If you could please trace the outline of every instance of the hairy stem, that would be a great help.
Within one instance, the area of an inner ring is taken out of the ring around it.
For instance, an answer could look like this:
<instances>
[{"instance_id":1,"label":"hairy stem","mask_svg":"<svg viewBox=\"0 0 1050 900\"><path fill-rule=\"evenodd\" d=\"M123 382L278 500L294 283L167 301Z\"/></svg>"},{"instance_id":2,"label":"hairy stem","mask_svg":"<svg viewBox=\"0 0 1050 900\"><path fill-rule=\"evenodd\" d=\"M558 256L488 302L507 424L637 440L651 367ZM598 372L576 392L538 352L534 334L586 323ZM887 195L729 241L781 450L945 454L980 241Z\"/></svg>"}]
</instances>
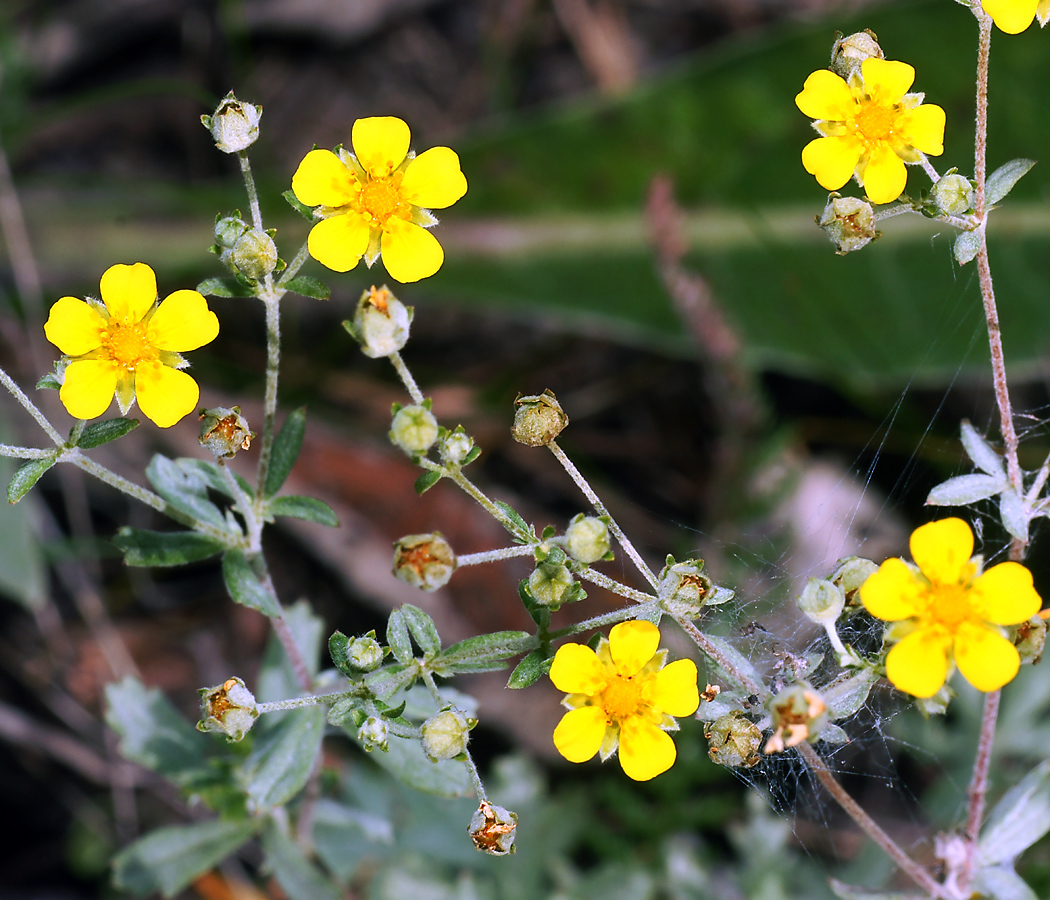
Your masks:
<instances>
[{"instance_id":1,"label":"hairy stem","mask_svg":"<svg viewBox=\"0 0 1050 900\"><path fill-rule=\"evenodd\" d=\"M269 469L274 441L280 360L280 318L279 301L274 293L270 293L264 300L266 312L267 356L263 427L259 450L255 504L257 513L261 511L261 505L265 499L264 489Z\"/></svg>"},{"instance_id":2,"label":"hairy stem","mask_svg":"<svg viewBox=\"0 0 1050 900\"><path fill-rule=\"evenodd\" d=\"M262 231L262 220L258 195L247 152L242 149L237 155L248 199L253 226L257 231Z\"/></svg>"},{"instance_id":3,"label":"hairy stem","mask_svg":"<svg viewBox=\"0 0 1050 900\"><path fill-rule=\"evenodd\" d=\"M56 452L52 449L46 449L25 447L0 443L0 456L23 459L39 459L53 457Z\"/></svg>"},{"instance_id":4,"label":"hairy stem","mask_svg":"<svg viewBox=\"0 0 1050 900\"><path fill-rule=\"evenodd\" d=\"M765 700L771 696L770 691L763 685L753 679L747 673L740 671L733 661L725 656L720 649L689 620L675 617L675 621L703 653L712 660L743 687L761 700Z\"/></svg>"},{"instance_id":5,"label":"hairy stem","mask_svg":"<svg viewBox=\"0 0 1050 900\"><path fill-rule=\"evenodd\" d=\"M310 695L282 700L261 703L257 705L257 711L261 714L318 705L348 697L358 695L357 690L342 690L322 694Z\"/></svg>"},{"instance_id":6,"label":"hairy stem","mask_svg":"<svg viewBox=\"0 0 1050 900\"><path fill-rule=\"evenodd\" d=\"M534 547L527 545L520 545L497 550L480 552L455 556L457 568L500 561L516 557L529 556L534 553Z\"/></svg>"},{"instance_id":7,"label":"hairy stem","mask_svg":"<svg viewBox=\"0 0 1050 900\"><path fill-rule=\"evenodd\" d=\"M977 853L979 834L983 818L994 739L1001 696L1001 690L996 690L985 695L981 726L975 760L968 791L968 811L966 829L966 835L968 839L967 851L960 877L960 883L964 895L972 879Z\"/></svg>"},{"instance_id":8,"label":"hairy stem","mask_svg":"<svg viewBox=\"0 0 1050 900\"><path fill-rule=\"evenodd\" d=\"M66 441L51 424L39 409L4 370L0 367L0 382L40 426L56 445L61 445Z\"/></svg>"},{"instance_id":9,"label":"hairy stem","mask_svg":"<svg viewBox=\"0 0 1050 900\"><path fill-rule=\"evenodd\" d=\"M415 380L399 353L395 351L388 357L394 366L406 389L415 404L420 405L424 402L424 397Z\"/></svg>"}]
</instances>

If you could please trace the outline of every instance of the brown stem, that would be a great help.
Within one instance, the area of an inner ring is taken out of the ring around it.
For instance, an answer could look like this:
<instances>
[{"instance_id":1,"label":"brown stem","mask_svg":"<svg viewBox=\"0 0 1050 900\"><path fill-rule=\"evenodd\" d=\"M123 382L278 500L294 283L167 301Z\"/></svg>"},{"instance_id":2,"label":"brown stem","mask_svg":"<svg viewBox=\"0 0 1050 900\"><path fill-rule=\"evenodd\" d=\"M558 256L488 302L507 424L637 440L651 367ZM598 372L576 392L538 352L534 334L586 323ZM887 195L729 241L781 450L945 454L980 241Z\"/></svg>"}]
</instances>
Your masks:
<instances>
[{"instance_id":1,"label":"brown stem","mask_svg":"<svg viewBox=\"0 0 1050 900\"><path fill-rule=\"evenodd\" d=\"M973 771L968 791L968 813L966 829L966 835L968 839L966 859L963 864L960 880L964 895L970 883L976 857L980 830L983 818L991 758L1001 694L1000 690L986 694L982 717L981 729Z\"/></svg>"}]
</instances>

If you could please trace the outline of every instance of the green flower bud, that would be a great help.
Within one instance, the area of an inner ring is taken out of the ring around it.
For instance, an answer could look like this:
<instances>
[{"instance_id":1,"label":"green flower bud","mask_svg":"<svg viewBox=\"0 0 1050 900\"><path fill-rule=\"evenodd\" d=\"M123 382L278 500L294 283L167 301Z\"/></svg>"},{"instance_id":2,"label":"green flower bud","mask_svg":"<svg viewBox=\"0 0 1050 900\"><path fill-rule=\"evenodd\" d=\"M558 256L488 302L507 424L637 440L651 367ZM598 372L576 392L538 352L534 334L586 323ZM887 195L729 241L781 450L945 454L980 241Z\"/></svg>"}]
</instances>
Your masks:
<instances>
[{"instance_id":1,"label":"green flower bud","mask_svg":"<svg viewBox=\"0 0 1050 900\"><path fill-rule=\"evenodd\" d=\"M806 684L796 684L785 689L771 699L769 703L774 732L764 747L764 753L769 754L780 752L786 748L796 746L804 741L815 743L829 720L827 705L817 692Z\"/></svg>"},{"instance_id":2,"label":"green flower bud","mask_svg":"<svg viewBox=\"0 0 1050 900\"><path fill-rule=\"evenodd\" d=\"M474 440L458 426L456 430L446 435L439 446L439 450L442 460L452 465L462 465L474 448Z\"/></svg>"},{"instance_id":3,"label":"green flower bud","mask_svg":"<svg viewBox=\"0 0 1050 900\"><path fill-rule=\"evenodd\" d=\"M471 818L468 831L475 847L480 851L497 857L515 853L515 838L517 822L517 814L502 807L493 805L483 800Z\"/></svg>"},{"instance_id":4,"label":"green flower bud","mask_svg":"<svg viewBox=\"0 0 1050 900\"><path fill-rule=\"evenodd\" d=\"M400 408L394 415L389 438L397 446L411 456L420 456L426 453L439 437L439 427L437 421L429 409L421 405L411 405Z\"/></svg>"},{"instance_id":5,"label":"green flower bud","mask_svg":"<svg viewBox=\"0 0 1050 900\"><path fill-rule=\"evenodd\" d=\"M1014 644L1018 651L1022 665L1037 664L1040 660L1045 646L1047 630L1046 621L1037 614L1027 621L1012 628Z\"/></svg>"},{"instance_id":6,"label":"green flower bud","mask_svg":"<svg viewBox=\"0 0 1050 900\"><path fill-rule=\"evenodd\" d=\"M885 59L884 53L878 43L874 33L867 29L844 37L839 35L832 48L830 69L847 81L854 70L859 68L866 59L872 58Z\"/></svg>"},{"instance_id":7,"label":"green flower bud","mask_svg":"<svg viewBox=\"0 0 1050 900\"><path fill-rule=\"evenodd\" d=\"M274 271L278 259L277 248L272 238L264 232L252 229L243 233L237 240L230 253L229 262L236 270L253 280L259 280Z\"/></svg>"},{"instance_id":8,"label":"green flower bud","mask_svg":"<svg viewBox=\"0 0 1050 900\"><path fill-rule=\"evenodd\" d=\"M953 216L960 216L973 209L975 201L975 189L970 180L959 174L947 174L939 179L931 190L930 198L937 210L942 213Z\"/></svg>"},{"instance_id":9,"label":"green flower bud","mask_svg":"<svg viewBox=\"0 0 1050 900\"><path fill-rule=\"evenodd\" d=\"M232 91L222 100L212 116L203 115L200 120L210 131L218 149L225 153L237 153L244 150L256 141L259 135L259 123L263 107L238 100Z\"/></svg>"},{"instance_id":10,"label":"green flower bud","mask_svg":"<svg viewBox=\"0 0 1050 900\"><path fill-rule=\"evenodd\" d=\"M400 302L387 287L377 288L373 286L362 293L352 322L347 321L342 324L360 345L363 353L372 358L385 357L399 351L407 342L414 310Z\"/></svg>"},{"instance_id":11,"label":"green flower bud","mask_svg":"<svg viewBox=\"0 0 1050 900\"><path fill-rule=\"evenodd\" d=\"M532 447L545 446L554 440L569 423L568 417L564 412L552 391L546 389L541 395L529 396L518 396L515 401L516 411L512 431L513 438L518 442Z\"/></svg>"},{"instance_id":12,"label":"green flower bud","mask_svg":"<svg viewBox=\"0 0 1050 900\"><path fill-rule=\"evenodd\" d=\"M252 228L240 217L238 212L230 216L217 218L214 230L214 234L217 245L222 250L232 250L241 236Z\"/></svg>"},{"instance_id":13,"label":"green flower bud","mask_svg":"<svg viewBox=\"0 0 1050 900\"><path fill-rule=\"evenodd\" d=\"M870 576L878 569L878 565L871 560L855 556L851 556L839 560L837 567L830 580L843 591L848 606L852 607L860 605L859 589Z\"/></svg>"},{"instance_id":14,"label":"green flower bud","mask_svg":"<svg viewBox=\"0 0 1050 900\"><path fill-rule=\"evenodd\" d=\"M741 712L735 710L716 719L705 728L704 734L709 742L709 758L722 766L751 768L760 761L759 748L761 741L761 732L756 725Z\"/></svg>"},{"instance_id":15,"label":"green flower bud","mask_svg":"<svg viewBox=\"0 0 1050 900\"><path fill-rule=\"evenodd\" d=\"M567 552L575 560L585 565L607 558L611 551L610 537L605 517L590 517L580 513L572 519L565 535Z\"/></svg>"},{"instance_id":16,"label":"green flower bud","mask_svg":"<svg viewBox=\"0 0 1050 900\"><path fill-rule=\"evenodd\" d=\"M356 669L367 672L372 671L380 666L385 656L383 648L375 638L374 631L366 635L348 639L347 652L348 663Z\"/></svg>"},{"instance_id":17,"label":"green flower bud","mask_svg":"<svg viewBox=\"0 0 1050 900\"><path fill-rule=\"evenodd\" d=\"M836 621L843 610L846 602L845 595L841 587L826 579L810 578L798 600L798 606L805 616L815 623L822 624Z\"/></svg>"},{"instance_id":18,"label":"green flower bud","mask_svg":"<svg viewBox=\"0 0 1050 900\"><path fill-rule=\"evenodd\" d=\"M403 537L395 543L393 574L399 579L413 586L428 592L434 591L445 585L451 577L456 567L456 557L451 547L439 532L411 535Z\"/></svg>"},{"instance_id":19,"label":"green flower bud","mask_svg":"<svg viewBox=\"0 0 1050 900\"><path fill-rule=\"evenodd\" d=\"M469 739L469 732L477 723L477 719L470 719L458 709L451 708L438 713L425 721L421 727L421 738L423 750L431 761L437 761L454 758L465 752Z\"/></svg>"},{"instance_id":20,"label":"green flower bud","mask_svg":"<svg viewBox=\"0 0 1050 900\"><path fill-rule=\"evenodd\" d=\"M201 410L199 416L200 426L199 443L217 458L228 459L234 457L238 450L248 450L255 433L250 431L247 421L241 414L240 408L236 406L231 408L220 407Z\"/></svg>"},{"instance_id":21,"label":"green flower bud","mask_svg":"<svg viewBox=\"0 0 1050 900\"><path fill-rule=\"evenodd\" d=\"M832 193L823 213L816 221L836 246L838 255L844 255L861 248L871 241L879 237L880 233L876 230L874 212L870 204L858 198L839 195Z\"/></svg>"},{"instance_id":22,"label":"green flower bud","mask_svg":"<svg viewBox=\"0 0 1050 900\"><path fill-rule=\"evenodd\" d=\"M213 688L203 688L199 690L203 717L196 726L200 732L223 732L230 741L240 741L251 728L259 714L254 696L246 687L244 681L237 677L231 677L222 684Z\"/></svg>"},{"instance_id":23,"label":"green flower bud","mask_svg":"<svg viewBox=\"0 0 1050 900\"><path fill-rule=\"evenodd\" d=\"M691 619L697 618L712 594L713 582L703 572L705 564L703 560L697 559L677 563L669 556L666 564L660 575L658 591L662 607L671 615Z\"/></svg>"},{"instance_id":24,"label":"green flower bud","mask_svg":"<svg viewBox=\"0 0 1050 900\"><path fill-rule=\"evenodd\" d=\"M386 752L388 748L389 727L385 720L377 717L368 717L360 727L357 733L357 737L366 751L370 752L376 749Z\"/></svg>"},{"instance_id":25,"label":"green flower bud","mask_svg":"<svg viewBox=\"0 0 1050 900\"><path fill-rule=\"evenodd\" d=\"M572 598L575 582L571 573L566 566L547 563L541 563L531 573L528 580L529 593L539 605L556 609Z\"/></svg>"}]
</instances>

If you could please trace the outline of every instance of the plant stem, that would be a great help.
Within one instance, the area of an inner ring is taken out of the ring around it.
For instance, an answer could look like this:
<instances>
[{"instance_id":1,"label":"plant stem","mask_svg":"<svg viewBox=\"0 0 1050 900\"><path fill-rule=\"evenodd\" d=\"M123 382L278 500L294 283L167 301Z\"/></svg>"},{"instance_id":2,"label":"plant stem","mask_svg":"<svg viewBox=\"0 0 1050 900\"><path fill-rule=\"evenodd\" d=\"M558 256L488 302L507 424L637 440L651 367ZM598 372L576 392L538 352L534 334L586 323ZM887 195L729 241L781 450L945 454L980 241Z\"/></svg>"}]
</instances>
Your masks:
<instances>
[{"instance_id":1,"label":"plant stem","mask_svg":"<svg viewBox=\"0 0 1050 900\"><path fill-rule=\"evenodd\" d=\"M282 608L279 616L270 619L274 631L280 641L298 682L306 692L312 689L313 681L305 661L288 624ZM268 573L263 580L265 588L269 591L280 608L280 602Z\"/></svg>"},{"instance_id":2,"label":"plant stem","mask_svg":"<svg viewBox=\"0 0 1050 900\"><path fill-rule=\"evenodd\" d=\"M342 690L328 693L261 703L257 705L257 711L261 714L291 709L313 706L350 696L357 696L357 690Z\"/></svg>"},{"instance_id":3,"label":"plant stem","mask_svg":"<svg viewBox=\"0 0 1050 900\"><path fill-rule=\"evenodd\" d=\"M247 151L241 150L237 155L248 198L253 226L258 231L262 231L262 222L257 190L254 180Z\"/></svg>"},{"instance_id":4,"label":"plant stem","mask_svg":"<svg viewBox=\"0 0 1050 900\"><path fill-rule=\"evenodd\" d=\"M424 402L424 397L411 373L401 357L400 353L395 351L388 357L394 366L406 389L415 404L420 405Z\"/></svg>"},{"instance_id":5,"label":"plant stem","mask_svg":"<svg viewBox=\"0 0 1050 900\"><path fill-rule=\"evenodd\" d=\"M971 881L977 854L978 840L984 812L989 773L1001 694L1001 689L986 694L982 715L981 727L973 771L968 789L968 812L966 828L967 852L960 876L961 893L965 895Z\"/></svg>"},{"instance_id":6,"label":"plant stem","mask_svg":"<svg viewBox=\"0 0 1050 900\"><path fill-rule=\"evenodd\" d=\"M39 409L4 370L0 367L0 382L35 420L56 445L61 445L66 441L51 424Z\"/></svg>"},{"instance_id":7,"label":"plant stem","mask_svg":"<svg viewBox=\"0 0 1050 900\"><path fill-rule=\"evenodd\" d=\"M52 449L44 449L18 446L0 443L0 456L7 457L25 459L40 459L54 456L56 452Z\"/></svg>"},{"instance_id":8,"label":"plant stem","mask_svg":"<svg viewBox=\"0 0 1050 900\"><path fill-rule=\"evenodd\" d=\"M257 514L253 503L223 460L219 459L218 467L234 499L235 508L239 510L243 516L248 539L247 552L253 554L262 552L261 537L263 526L262 520Z\"/></svg>"},{"instance_id":9,"label":"plant stem","mask_svg":"<svg viewBox=\"0 0 1050 900\"><path fill-rule=\"evenodd\" d=\"M805 763L840 806L867 835L911 878L933 898L948 900L941 884L935 880L929 872L905 853L897 843L863 810L836 779L824 761L808 743L804 742L796 748Z\"/></svg>"},{"instance_id":10,"label":"plant stem","mask_svg":"<svg viewBox=\"0 0 1050 900\"><path fill-rule=\"evenodd\" d=\"M287 290L287 285L295 276L309 258L308 242L304 242L293 259L282 273L279 279L274 287L274 291L279 299Z\"/></svg>"},{"instance_id":11,"label":"plant stem","mask_svg":"<svg viewBox=\"0 0 1050 900\"><path fill-rule=\"evenodd\" d=\"M677 623L693 641L701 651L732 677L743 687L762 700L766 699L771 696L770 691L764 686L757 682L746 673L739 671L735 664L723 654L719 647L712 642L689 620L682 618L674 618Z\"/></svg>"},{"instance_id":12,"label":"plant stem","mask_svg":"<svg viewBox=\"0 0 1050 900\"><path fill-rule=\"evenodd\" d=\"M595 510L601 516L608 517L610 530L643 576L655 589L658 585L657 577L648 566L581 473L554 440L547 444L548 448L585 495Z\"/></svg>"},{"instance_id":13,"label":"plant stem","mask_svg":"<svg viewBox=\"0 0 1050 900\"><path fill-rule=\"evenodd\" d=\"M265 485L270 464L275 434L275 427L280 359L280 318L279 301L274 293L270 293L264 300L266 313L267 349L267 360L264 405L264 418L257 467L257 479L255 505L257 514L261 512L261 506L265 498Z\"/></svg>"},{"instance_id":14,"label":"plant stem","mask_svg":"<svg viewBox=\"0 0 1050 900\"><path fill-rule=\"evenodd\" d=\"M465 764L477 797L480 802L488 802L487 794L476 765L469 751L470 750L464 750Z\"/></svg>"},{"instance_id":15,"label":"plant stem","mask_svg":"<svg viewBox=\"0 0 1050 900\"><path fill-rule=\"evenodd\" d=\"M548 637L552 640L570 636L594 629L636 618L648 611L641 605L626 607L593 617L549 633ZM649 605L654 611L659 603L654 599L650 598Z\"/></svg>"},{"instance_id":16,"label":"plant stem","mask_svg":"<svg viewBox=\"0 0 1050 900\"><path fill-rule=\"evenodd\" d=\"M534 547L527 545L520 545L496 550L456 556L456 564L457 568L500 561L507 559L524 556L531 556L534 552Z\"/></svg>"},{"instance_id":17,"label":"plant stem","mask_svg":"<svg viewBox=\"0 0 1050 900\"><path fill-rule=\"evenodd\" d=\"M655 599L653 596L623 584L590 567L577 564L570 567L574 573L583 579L621 596L639 603L650 603Z\"/></svg>"}]
</instances>

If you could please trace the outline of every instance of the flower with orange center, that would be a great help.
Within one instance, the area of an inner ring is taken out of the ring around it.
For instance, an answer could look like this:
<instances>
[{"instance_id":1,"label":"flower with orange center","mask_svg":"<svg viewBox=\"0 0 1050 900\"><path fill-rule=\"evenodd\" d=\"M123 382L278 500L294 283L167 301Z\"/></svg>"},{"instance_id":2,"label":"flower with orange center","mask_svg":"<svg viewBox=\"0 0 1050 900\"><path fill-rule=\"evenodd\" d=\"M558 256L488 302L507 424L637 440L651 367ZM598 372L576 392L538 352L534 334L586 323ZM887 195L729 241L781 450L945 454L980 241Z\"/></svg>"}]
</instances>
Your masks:
<instances>
[{"instance_id":1,"label":"flower with orange center","mask_svg":"<svg viewBox=\"0 0 1050 900\"><path fill-rule=\"evenodd\" d=\"M340 147L334 152L317 148L306 155L293 177L292 190L301 203L314 208L314 217L320 219L308 235L309 254L329 268L343 273L355 267L362 256L370 267L381 254L388 274L399 282L413 282L438 272L445 256L439 243L426 229L438 223L429 209L450 207L464 195L468 187L456 153L447 147L434 147L417 156L409 151L410 131L406 123L397 117L376 117L356 120L352 130L353 154Z\"/></svg>"},{"instance_id":2,"label":"flower with orange center","mask_svg":"<svg viewBox=\"0 0 1050 900\"><path fill-rule=\"evenodd\" d=\"M671 768L676 758L675 744L667 732L679 728L673 716L693 715L699 706L696 665L686 658L666 665L667 651L659 649L660 632L648 621L628 621L612 627L608 639L602 637L596 651L585 645L567 642L558 649L550 670L550 679L558 689L568 692L562 703L569 709L552 734L557 750L571 762L584 762L599 752L603 762L619 749L619 761L625 773L634 780L646 781Z\"/></svg>"},{"instance_id":3,"label":"flower with orange center","mask_svg":"<svg viewBox=\"0 0 1050 900\"><path fill-rule=\"evenodd\" d=\"M1050 0L982 0L982 7L1000 30L1010 34L1017 34L1026 30L1037 16L1041 27L1045 26L1050 19Z\"/></svg>"},{"instance_id":4,"label":"flower with orange center","mask_svg":"<svg viewBox=\"0 0 1050 900\"><path fill-rule=\"evenodd\" d=\"M946 114L938 105L922 105L923 93L906 93L914 81L915 71L909 64L872 57L865 60L850 76L848 82L830 70L820 70L810 75L795 100L799 110L814 119L814 128L823 136L808 143L801 154L804 167L827 190L838 190L855 175L873 203L887 203L897 199L904 190L907 178L905 163L922 163L923 154L941 155Z\"/></svg>"},{"instance_id":5,"label":"flower with orange center","mask_svg":"<svg viewBox=\"0 0 1050 900\"><path fill-rule=\"evenodd\" d=\"M1016 562L1003 562L981 573L979 560L971 558L974 538L969 525L959 518L950 518L922 525L911 535L910 548L918 570L899 559L886 560L860 587L860 597L867 611L876 618L897 623L888 630L890 639L899 639L886 658L886 675L896 687L923 699L935 695L947 680L953 660L969 683L981 691L996 691L1018 674L1019 654L1000 626L1024 623L1039 611L1041 603L1028 568Z\"/></svg>"},{"instance_id":6,"label":"flower with orange center","mask_svg":"<svg viewBox=\"0 0 1050 900\"><path fill-rule=\"evenodd\" d=\"M157 289L155 273L147 264L113 265L102 275L100 289L102 301L63 297L53 305L44 327L47 338L70 359L65 367L60 397L68 412L81 420L102 415L115 395L122 414L126 414L137 398L144 415L161 427L170 427L196 408L199 397L197 383L181 370L188 365L179 352L193 350L213 340L218 335L219 322L202 295L194 290L178 290L156 306Z\"/></svg>"}]
</instances>

